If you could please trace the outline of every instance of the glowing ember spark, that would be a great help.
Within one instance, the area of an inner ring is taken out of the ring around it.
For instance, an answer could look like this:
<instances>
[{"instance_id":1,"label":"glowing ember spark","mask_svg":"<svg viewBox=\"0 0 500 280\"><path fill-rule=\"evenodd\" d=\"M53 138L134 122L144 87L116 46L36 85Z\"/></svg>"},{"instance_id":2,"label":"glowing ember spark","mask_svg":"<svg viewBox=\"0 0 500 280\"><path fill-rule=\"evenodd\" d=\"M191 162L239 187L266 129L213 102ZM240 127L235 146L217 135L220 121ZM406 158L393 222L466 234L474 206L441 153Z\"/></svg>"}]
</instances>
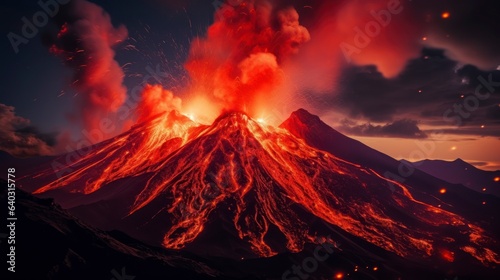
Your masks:
<instances>
[{"instance_id":1,"label":"glowing ember spark","mask_svg":"<svg viewBox=\"0 0 500 280\"><path fill-rule=\"evenodd\" d=\"M80 92L79 108L82 118L82 123L87 131L99 130L99 123L105 118L109 117L108 113L115 112L125 103L127 96L127 90L123 83L125 74L115 57L114 47L128 38L128 30L122 25L115 28L108 14L99 6L89 1L73 1L61 13L66 22L61 26L56 38L48 35L49 51L63 60L65 65L74 71L72 85L76 91ZM100 141L101 139L95 138L90 141ZM99 133L105 132L101 128Z\"/></svg>"},{"instance_id":2,"label":"glowing ember spark","mask_svg":"<svg viewBox=\"0 0 500 280\"><path fill-rule=\"evenodd\" d=\"M445 260L449 262L453 262L454 260L454 252L448 251L450 250L442 249L441 248L440 253L441 257Z\"/></svg>"},{"instance_id":3,"label":"glowing ember spark","mask_svg":"<svg viewBox=\"0 0 500 280\"><path fill-rule=\"evenodd\" d=\"M495 182L499 182L500 181L500 177L495 177L494 180Z\"/></svg>"},{"instance_id":4,"label":"glowing ember spark","mask_svg":"<svg viewBox=\"0 0 500 280\"><path fill-rule=\"evenodd\" d=\"M194 92L200 92L211 97L211 101L220 104L226 110L238 110L253 116L268 96L273 94L277 87L283 84L285 78L283 74L282 64L299 51L298 47L310 39L309 31L299 23L299 15L294 8L275 9L270 5L257 1L249 1L241 5L224 5L218 11L214 22L208 29L206 38L196 38L191 45L190 54L185 65L193 81L192 88Z\"/></svg>"},{"instance_id":5,"label":"glowing ember spark","mask_svg":"<svg viewBox=\"0 0 500 280\"><path fill-rule=\"evenodd\" d=\"M439 192L442 194L445 194L447 190L445 188L442 188L442 190L441 188Z\"/></svg>"},{"instance_id":6,"label":"glowing ember spark","mask_svg":"<svg viewBox=\"0 0 500 280\"><path fill-rule=\"evenodd\" d=\"M448 12L443 12L441 15L442 18L445 19L449 18L450 17L450 13Z\"/></svg>"}]
</instances>

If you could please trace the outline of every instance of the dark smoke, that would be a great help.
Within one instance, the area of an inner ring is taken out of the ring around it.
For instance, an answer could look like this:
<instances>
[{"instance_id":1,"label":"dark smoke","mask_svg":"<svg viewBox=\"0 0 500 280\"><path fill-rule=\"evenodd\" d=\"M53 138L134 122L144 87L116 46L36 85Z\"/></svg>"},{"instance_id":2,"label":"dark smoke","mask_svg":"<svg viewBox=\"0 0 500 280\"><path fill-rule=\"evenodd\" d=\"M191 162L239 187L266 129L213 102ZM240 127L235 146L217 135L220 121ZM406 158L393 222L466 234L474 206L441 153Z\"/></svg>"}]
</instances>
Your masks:
<instances>
[{"instance_id":1,"label":"dark smoke","mask_svg":"<svg viewBox=\"0 0 500 280\"><path fill-rule=\"evenodd\" d=\"M110 17L102 8L95 4L84 0L75 0L66 6L61 8L61 12L55 17L56 23L61 27L58 33L51 41L50 51L63 59L65 64L74 70L72 85L79 95L81 100L78 104L82 114L82 122L85 129L92 129L98 127L101 120L107 113L115 111L122 105L126 98L126 88L123 84L124 74L119 64L114 58L115 54L113 48L128 37L128 33L126 27L122 25L116 28L112 25Z\"/></svg>"}]
</instances>

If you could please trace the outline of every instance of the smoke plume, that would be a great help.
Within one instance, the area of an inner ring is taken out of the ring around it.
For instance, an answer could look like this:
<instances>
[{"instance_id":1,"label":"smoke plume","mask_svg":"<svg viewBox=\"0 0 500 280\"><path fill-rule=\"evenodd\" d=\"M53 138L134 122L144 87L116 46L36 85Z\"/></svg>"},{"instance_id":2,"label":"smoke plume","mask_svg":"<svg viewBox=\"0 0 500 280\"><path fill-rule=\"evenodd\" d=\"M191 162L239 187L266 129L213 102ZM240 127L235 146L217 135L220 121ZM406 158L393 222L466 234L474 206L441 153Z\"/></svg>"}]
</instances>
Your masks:
<instances>
[{"instance_id":1,"label":"smoke plume","mask_svg":"<svg viewBox=\"0 0 500 280\"><path fill-rule=\"evenodd\" d=\"M95 4L84 0L74 0L60 11L60 15L56 17L56 21L61 27L57 36L51 44L50 51L63 59L66 65L74 70L72 85L78 93L81 100L79 104L83 119L83 126L87 129L92 129L98 127L100 121L107 113L115 111L122 105L126 98L126 88L123 84L124 74L119 64L114 58L115 54L113 47L127 38L127 30L124 26L114 27L109 16L102 8Z\"/></svg>"},{"instance_id":2,"label":"smoke plume","mask_svg":"<svg viewBox=\"0 0 500 280\"><path fill-rule=\"evenodd\" d=\"M24 157L39 155L47 155L52 153L56 142L56 137L54 134L42 133L35 127L31 123L28 119L22 117L15 114L15 108L4 104L0 103L0 150L5 151L15 156Z\"/></svg>"},{"instance_id":3,"label":"smoke plume","mask_svg":"<svg viewBox=\"0 0 500 280\"><path fill-rule=\"evenodd\" d=\"M282 65L292 56L298 53L299 46L311 39L307 29L299 24L299 16L296 10L290 7L278 10L269 1L242 1L239 5L224 4L216 13L215 21L208 29L206 37L202 38L196 38L191 45L190 54L185 66L189 73L193 83L192 91L210 95L214 101L222 104L223 109L230 110L243 110L250 114L254 113L257 106L266 94L270 95L284 80Z\"/></svg>"},{"instance_id":4,"label":"smoke plume","mask_svg":"<svg viewBox=\"0 0 500 280\"><path fill-rule=\"evenodd\" d=\"M160 85L146 85L141 94L141 99L137 107L138 123L148 120L149 118L173 110L181 111L181 99L177 97L170 91L165 89Z\"/></svg>"}]
</instances>

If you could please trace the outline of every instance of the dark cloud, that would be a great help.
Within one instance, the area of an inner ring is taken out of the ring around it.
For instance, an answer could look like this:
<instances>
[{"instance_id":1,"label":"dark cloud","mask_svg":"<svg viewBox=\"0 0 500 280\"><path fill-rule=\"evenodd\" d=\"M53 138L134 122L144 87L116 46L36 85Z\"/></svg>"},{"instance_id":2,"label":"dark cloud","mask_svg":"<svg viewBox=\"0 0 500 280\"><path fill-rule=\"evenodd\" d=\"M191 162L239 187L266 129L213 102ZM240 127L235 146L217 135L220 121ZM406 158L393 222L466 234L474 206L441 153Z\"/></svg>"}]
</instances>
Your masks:
<instances>
[{"instance_id":1,"label":"dark cloud","mask_svg":"<svg viewBox=\"0 0 500 280\"><path fill-rule=\"evenodd\" d=\"M490 119L494 120L498 123L500 124L500 104L497 105L495 104L489 108L487 112L487 117Z\"/></svg>"},{"instance_id":2,"label":"dark cloud","mask_svg":"<svg viewBox=\"0 0 500 280\"><path fill-rule=\"evenodd\" d=\"M421 124L436 126L451 126L457 129L449 129L450 133L459 134L466 134L474 131L474 135L486 135L497 136L496 132L500 127L500 71L483 71L472 65L463 65L447 57L444 50L434 49L423 49L420 57L410 60L403 71L396 77L391 79L385 78L374 65L362 66L349 66L343 71L336 94L329 101L329 106L323 108L327 111L334 110L346 114L350 117L364 122L391 122L400 118L418 119ZM483 124L490 129L475 130ZM474 94L480 86L480 96Z\"/></svg>"},{"instance_id":3,"label":"dark cloud","mask_svg":"<svg viewBox=\"0 0 500 280\"><path fill-rule=\"evenodd\" d=\"M362 124L360 125L354 123L348 120L344 120L342 125L339 129L344 132L353 135L375 137L388 137L411 138L425 138L427 137L426 133L421 130L420 129L417 124L417 121L408 119L402 119L394 122L383 125Z\"/></svg>"},{"instance_id":4,"label":"dark cloud","mask_svg":"<svg viewBox=\"0 0 500 280\"><path fill-rule=\"evenodd\" d=\"M500 163L498 162L491 162L473 161L469 161L467 162L479 169L481 169L487 171L494 171L499 172L500 170Z\"/></svg>"},{"instance_id":5,"label":"dark cloud","mask_svg":"<svg viewBox=\"0 0 500 280\"><path fill-rule=\"evenodd\" d=\"M425 132L429 134L434 133L438 133L436 134L442 133L447 134L464 135L487 136L500 137L500 132L499 125L493 126L489 125L491 126L486 126L482 129L481 126L473 126L475 127L470 126L457 128L453 128L449 129L449 128L433 130L426 130ZM461 139L459 140L463 140L465 139Z\"/></svg>"},{"instance_id":6,"label":"dark cloud","mask_svg":"<svg viewBox=\"0 0 500 280\"><path fill-rule=\"evenodd\" d=\"M467 84L470 88L475 90L478 86L481 87L480 93L490 92L492 94L500 94L500 71L482 71L478 67L469 64L464 66L456 71L458 75L463 81L467 82ZM494 99L489 99L491 105ZM485 86L485 80L488 83Z\"/></svg>"},{"instance_id":7,"label":"dark cloud","mask_svg":"<svg viewBox=\"0 0 500 280\"><path fill-rule=\"evenodd\" d=\"M480 161L469 161L467 162L479 168L482 167L489 165L489 163L488 162Z\"/></svg>"},{"instance_id":8,"label":"dark cloud","mask_svg":"<svg viewBox=\"0 0 500 280\"><path fill-rule=\"evenodd\" d=\"M422 106L429 110L436 109L427 106L436 105L436 98L440 99L441 103L456 101L464 87L459 76L455 72L457 63L444 57L442 52L435 50L424 49L420 57L409 62L403 72L394 79L387 79L379 72L375 66L351 66L343 72L338 92L341 105L346 106L348 114L354 117L366 118L371 121L391 121L395 116L416 109L420 110Z\"/></svg>"},{"instance_id":9,"label":"dark cloud","mask_svg":"<svg viewBox=\"0 0 500 280\"><path fill-rule=\"evenodd\" d=\"M85 0L74 0L62 8L59 13L53 18L59 29L58 34L46 34L44 40L49 46L50 52L61 58L66 66L73 70L74 74L71 86L78 91L80 100L81 119L85 129L91 129L98 128L101 120L111 112L115 112L124 102L128 91L123 84L125 74L119 63L115 59L114 47L123 42L128 37L128 32L125 26L121 25L115 28L110 17L100 6Z\"/></svg>"},{"instance_id":10,"label":"dark cloud","mask_svg":"<svg viewBox=\"0 0 500 280\"><path fill-rule=\"evenodd\" d=\"M16 156L24 157L38 155L46 155L51 154L56 143L56 134L41 133L36 127L31 126L29 120L16 115L14 107L9 106L0 103L0 149Z\"/></svg>"},{"instance_id":11,"label":"dark cloud","mask_svg":"<svg viewBox=\"0 0 500 280\"><path fill-rule=\"evenodd\" d=\"M380 11L390 1L380 0L363 1L275 0L276 6L294 5L300 15L300 22L311 31L311 41L299 50L305 64L299 64L297 76L290 76L290 80L313 86L297 88L310 90L312 95L318 92L331 93L328 106L319 103L318 108L346 114L360 122L391 123L399 119L418 119L421 125L431 126L454 125L458 128L451 130L456 134L470 133L473 129L482 135L495 135L495 129L500 130L500 102L499 89L486 100L480 100L477 109L466 118L462 118L460 126L443 118L443 114L455 105L461 105L480 83L478 77L487 78L491 73L493 81L500 81L500 71L493 71L500 63L500 23L497 19L500 9L497 1L473 0L414 1L400 0L403 10L400 14L394 15L391 22L366 48L362 48L360 55L353 57L353 64L347 65L343 56L337 57L340 42L352 43L355 34L353 27L364 28L372 19L371 10ZM126 1L117 6L107 1L98 0L90 2L79 0L63 8L54 19L58 28L66 23L69 28L58 37L56 31L50 39L43 40L65 52L61 54L64 59L72 58L68 65L76 69L74 80L84 80L96 65L88 65L85 54L95 53L97 60L114 63L115 59L112 52L115 47L114 43L125 39L126 31L119 23L133 26L134 22L144 21L154 29L175 33L175 42L180 43L184 37L195 37L186 34L205 34L206 27L213 18L214 6L212 2L199 0L179 1L146 0L146 5ZM124 97L120 71L111 71L117 74L110 78L101 79L106 90L102 91L99 83L95 92L80 87L78 98L83 98L81 110L86 111L89 118L100 115L101 109L107 112L114 93ZM19 30L20 17L36 11L39 7L33 4L30 10L17 9L14 17L10 7L6 16L12 17L5 30ZM384 76L384 64L391 64L392 60L405 67L389 79ZM103 34L90 34L94 25L100 26ZM86 34L94 35L90 41L79 41ZM443 11L448 11L451 16L446 19L440 18ZM155 59L150 50L139 47L139 49ZM169 27L165 25L165 19L175 20ZM126 54L121 62L128 62L131 54ZM140 34L145 33L142 28L131 29ZM182 64L185 57L181 55L177 64ZM160 40L148 38L152 45ZM483 123L487 129L477 130ZM77 52L85 46L87 52ZM111 13L113 20L106 14L105 10ZM427 47L419 54L422 45ZM141 64L138 71L144 71ZM12 92L17 88L8 87ZM109 37L97 35L114 35ZM150 7L158 8L151 11ZM104 7L100 8L91 3Z\"/></svg>"},{"instance_id":12,"label":"dark cloud","mask_svg":"<svg viewBox=\"0 0 500 280\"><path fill-rule=\"evenodd\" d=\"M360 50L359 54L353 55L351 63L340 62L324 55L326 49L335 50L339 44L338 40L333 40L340 35L331 28L324 33L316 33L317 29L322 30L323 26L333 25L332 19L344 19L342 25L347 33L352 37L352 26L364 27L364 24L374 18L363 16L371 9L378 10L382 8L375 5L379 1L349 1L363 4L354 9L349 9L352 13L352 21L345 21L351 18L343 15L351 4L341 1L329 4L334 9L321 9L322 4L312 0L308 5L309 9L299 10L306 27L310 27L312 44L318 38L324 48L314 49L313 53L318 55L322 61L329 61L342 68L340 72L330 71L330 75L335 77L330 90L329 105L316 104L321 108L345 114L361 122L389 123L401 118L418 119L421 124L436 126L454 126L457 135L467 133L482 125L495 128L479 130L485 135L496 136L495 129L500 129L498 121L500 117L500 85L485 99L473 99L474 91L485 80L500 81L500 71L496 70L500 65L500 36L500 21L496 20L500 7L495 1L485 1L465 0L458 3L452 0L434 1L408 1L400 0L403 10L400 14L393 15L391 23L370 41L368 45ZM316 60L306 59L315 62L309 68L315 70L299 76L318 84L317 80L328 81L323 72L329 70ZM394 61L405 62L394 75L388 75L387 67ZM402 42L409 43L396 51L392 47ZM319 89L310 87L319 92L327 92L326 87ZM459 111L465 107L474 109L465 112ZM443 11L449 13L449 17L442 18ZM339 7L343 8L342 13L336 13ZM410 28L404 24L411 22Z\"/></svg>"},{"instance_id":13,"label":"dark cloud","mask_svg":"<svg viewBox=\"0 0 500 280\"><path fill-rule=\"evenodd\" d=\"M466 64L473 64L484 70L495 70L500 64L500 37L496 35L500 33L500 23L497 19L500 12L500 7L497 1L490 0L486 1L468 0L458 2L451 0L446 0L442 1L420 1L414 5L415 10L421 13L421 18L424 19L424 25L428 38L425 45L446 49L447 56ZM446 19L441 19L440 14L445 11L450 12L450 17Z\"/></svg>"}]
</instances>

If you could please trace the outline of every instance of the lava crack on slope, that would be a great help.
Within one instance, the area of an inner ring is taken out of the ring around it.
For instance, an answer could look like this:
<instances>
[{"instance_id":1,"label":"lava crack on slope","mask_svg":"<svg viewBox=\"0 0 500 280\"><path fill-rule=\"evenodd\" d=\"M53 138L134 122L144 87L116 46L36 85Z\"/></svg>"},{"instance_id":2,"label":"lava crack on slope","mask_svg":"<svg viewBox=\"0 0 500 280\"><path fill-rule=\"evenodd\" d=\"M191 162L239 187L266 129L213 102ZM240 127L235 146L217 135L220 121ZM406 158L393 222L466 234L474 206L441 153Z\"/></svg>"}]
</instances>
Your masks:
<instances>
[{"instance_id":1,"label":"lava crack on slope","mask_svg":"<svg viewBox=\"0 0 500 280\"><path fill-rule=\"evenodd\" d=\"M286 241L285 246L292 252L301 251L306 243L318 241L317 232L311 228L309 221L297 212L297 207L329 225L332 225L402 257L425 258L437 254L447 246L450 252L459 248L484 263L500 263L499 256L488 248L492 241L481 228L470 223L458 215L416 200L405 185L391 181L397 187L393 192L388 186L388 180L374 171L338 158L331 154L311 147L285 129L261 124L240 112L226 112L210 126L199 124L173 111L135 126L130 131L107 141L70 166L73 170L58 180L40 187L34 193L39 194L56 190L89 194L116 180L143 174L148 178L128 212L130 216L159 199L173 203L162 205L172 218L172 225L164 234L163 247L179 249L194 241L201 233L215 210L222 209L229 214L240 239L248 243L251 249L260 256L271 256L279 253L266 239L271 227L276 228ZM460 241L454 236L443 236L448 228L466 238L467 242ZM446 244L437 248L435 240L447 240ZM36 176L46 177L52 170L46 170ZM407 216L403 217L400 213L412 213L410 224Z\"/></svg>"}]
</instances>

